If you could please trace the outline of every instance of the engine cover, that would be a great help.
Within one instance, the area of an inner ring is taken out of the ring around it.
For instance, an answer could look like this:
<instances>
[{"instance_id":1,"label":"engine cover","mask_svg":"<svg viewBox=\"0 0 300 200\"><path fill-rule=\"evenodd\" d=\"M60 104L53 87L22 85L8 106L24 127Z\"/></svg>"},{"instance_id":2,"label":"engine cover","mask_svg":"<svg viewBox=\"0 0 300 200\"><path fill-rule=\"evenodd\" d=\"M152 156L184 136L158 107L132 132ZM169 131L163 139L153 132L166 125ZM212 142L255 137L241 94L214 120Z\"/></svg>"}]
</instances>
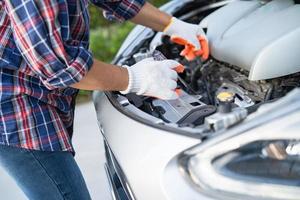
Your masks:
<instances>
[{"instance_id":1,"label":"engine cover","mask_svg":"<svg viewBox=\"0 0 300 200\"><path fill-rule=\"evenodd\" d=\"M204 19L199 25L207 28L207 36L210 42L211 54L215 59L237 66L245 70L249 71L249 80L259 80L275 78L295 73L300 71L300 5L296 4L291 0L275 0L268 3L261 3L261 1L235 1L227 5L216 11Z\"/></svg>"}]
</instances>

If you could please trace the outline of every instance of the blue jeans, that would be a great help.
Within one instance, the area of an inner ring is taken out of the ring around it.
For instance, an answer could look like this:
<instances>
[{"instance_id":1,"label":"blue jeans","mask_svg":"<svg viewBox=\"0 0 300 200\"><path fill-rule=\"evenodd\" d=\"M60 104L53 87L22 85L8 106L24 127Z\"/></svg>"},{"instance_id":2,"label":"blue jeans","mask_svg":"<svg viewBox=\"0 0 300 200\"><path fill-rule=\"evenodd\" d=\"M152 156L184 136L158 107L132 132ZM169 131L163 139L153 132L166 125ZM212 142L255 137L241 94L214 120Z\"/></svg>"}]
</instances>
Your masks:
<instances>
[{"instance_id":1,"label":"blue jeans","mask_svg":"<svg viewBox=\"0 0 300 200\"><path fill-rule=\"evenodd\" d=\"M91 198L84 180L79 168L71 152L47 152L30 150L0 145L0 163L4 168L14 179L25 194L30 200L90 200Z\"/></svg>"}]
</instances>

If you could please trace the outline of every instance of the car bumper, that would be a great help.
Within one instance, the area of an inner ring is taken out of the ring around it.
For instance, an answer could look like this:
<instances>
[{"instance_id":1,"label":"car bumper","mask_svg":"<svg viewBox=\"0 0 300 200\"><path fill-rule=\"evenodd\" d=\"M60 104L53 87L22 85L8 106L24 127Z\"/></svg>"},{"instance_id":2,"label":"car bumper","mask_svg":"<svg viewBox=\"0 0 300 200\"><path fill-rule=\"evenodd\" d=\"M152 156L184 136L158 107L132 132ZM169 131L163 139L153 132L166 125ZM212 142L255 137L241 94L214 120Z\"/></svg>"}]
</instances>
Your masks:
<instances>
[{"instance_id":1,"label":"car bumper","mask_svg":"<svg viewBox=\"0 0 300 200\"><path fill-rule=\"evenodd\" d=\"M145 125L127 116L114 107L104 93L97 92L93 95L100 129L105 139L107 163L106 169L111 185L112 190L116 199L121 195L116 193L119 185L114 179L114 175L118 176L126 196L133 199L153 200L154 199L159 200L168 199L170 186L165 179L167 173L166 170L179 153L199 143L200 139L195 138L166 131ZM176 169L179 173L179 168Z\"/></svg>"}]
</instances>

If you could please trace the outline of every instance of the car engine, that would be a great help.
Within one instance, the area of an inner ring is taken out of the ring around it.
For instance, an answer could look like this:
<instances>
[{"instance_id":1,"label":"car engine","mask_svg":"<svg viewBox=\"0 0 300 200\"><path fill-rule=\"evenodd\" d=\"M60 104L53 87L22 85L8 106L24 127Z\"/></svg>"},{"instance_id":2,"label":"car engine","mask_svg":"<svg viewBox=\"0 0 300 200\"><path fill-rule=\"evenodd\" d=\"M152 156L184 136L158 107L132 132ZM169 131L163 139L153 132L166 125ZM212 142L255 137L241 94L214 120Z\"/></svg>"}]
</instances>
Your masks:
<instances>
[{"instance_id":1,"label":"car engine","mask_svg":"<svg viewBox=\"0 0 300 200\"><path fill-rule=\"evenodd\" d=\"M279 33L267 33L261 36L255 27L260 27L259 20L265 19L266 23L262 25L267 29L272 29L274 23L271 19L276 18L276 13L286 12L286 19L290 17L292 21L289 26L277 24L281 29L277 32L289 34L297 29L297 40L300 36L300 13L300 7L291 1L276 0L262 5L257 2L239 1L223 7L207 17L199 16L191 17L185 20L192 23L204 23L203 27L206 32L210 42L211 56L206 62L198 58L190 62L179 56L182 47L171 42L168 37L158 33L144 44L139 50L126 60L125 64L131 65L147 57L153 57L159 59L174 59L185 66L185 71L181 73L178 82L178 89L180 93L180 99L167 101L148 97L142 97L132 94L126 96L129 102L142 111L156 118L160 119L166 124L175 124L179 127L188 127L192 128L201 127L205 130L217 131L228 128L243 120L251 113L257 110L260 105L277 100L299 85L300 75L300 57L293 57L295 61L289 60L289 56L285 55L286 59L276 55L275 49L281 48L280 43L276 39ZM239 10L234 18L236 22L227 24L219 20L224 16L229 15L236 6L247 11L247 16L242 15L243 10ZM253 46L246 44L240 41L248 40L241 36L229 37L235 34L242 35L245 28L249 31L249 26L253 27L251 34L257 38L251 38ZM294 45L296 37L284 38L290 46L287 54L300 49L300 45ZM269 49L265 47L270 43L275 46ZM230 35L223 40L225 34ZM295 68L290 66L296 63ZM232 46L228 47L227 42ZM242 18L237 21L237 17Z\"/></svg>"},{"instance_id":2,"label":"car engine","mask_svg":"<svg viewBox=\"0 0 300 200\"><path fill-rule=\"evenodd\" d=\"M179 99L166 101L148 97L139 97L133 94L127 96L130 101L141 110L153 116L160 118L167 123L176 123L180 126L187 126L192 127L203 124L206 117L218 112L218 107L220 107L220 103L217 97L219 93L228 93L233 94L234 98L232 102L230 111L237 110L236 114L245 113L244 115L235 119L238 121L247 116L246 115L255 111L261 104L274 101L283 96L296 87L300 87L300 73L296 73L291 75L267 80L251 81L248 78L249 73L241 68L222 62L216 60L212 58L206 62L202 62L200 58L190 62L186 60L178 54L182 48L176 44L172 44L167 36L163 40L164 42L155 49L159 51L167 58L177 60L185 66L185 71L179 76L178 85L181 94ZM147 57L154 56L150 53L143 50L133 56L136 62ZM216 130L220 128L215 127ZM232 124L227 124L227 126Z\"/></svg>"}]
</instances>

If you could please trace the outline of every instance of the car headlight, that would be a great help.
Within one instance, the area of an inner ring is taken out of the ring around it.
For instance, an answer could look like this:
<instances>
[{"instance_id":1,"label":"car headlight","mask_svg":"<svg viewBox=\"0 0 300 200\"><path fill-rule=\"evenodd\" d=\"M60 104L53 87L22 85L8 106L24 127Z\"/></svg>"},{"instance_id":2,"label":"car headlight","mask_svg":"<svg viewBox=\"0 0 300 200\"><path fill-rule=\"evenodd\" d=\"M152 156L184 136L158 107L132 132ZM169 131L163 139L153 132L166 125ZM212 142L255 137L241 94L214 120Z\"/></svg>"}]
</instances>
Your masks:
<instances>
[{"instance_id":1,"label":"car headlight","mask_svg":"<svg viewBox=\"0 0 300 200\"><path fill-rule=\"evenodd\" d=\"M273 116L275 111L281 112L281 116L277 116L267 122L263 122L260 117L261 125L254 127L243 132L238 133L234 131L230 133L224 133L185 152L181 157L180 163L185 175L187 175L192 184L203 194L219 199L300 199L300 118L299 105L284 114L283 109L291 109L279 102L283 107L279 108L274 111L274 106L265 111L265 117ZM292 107L300 102L291 101L287 103ZM256 120L253 117L252 121Z\"/></svg>"}]
</instances>

